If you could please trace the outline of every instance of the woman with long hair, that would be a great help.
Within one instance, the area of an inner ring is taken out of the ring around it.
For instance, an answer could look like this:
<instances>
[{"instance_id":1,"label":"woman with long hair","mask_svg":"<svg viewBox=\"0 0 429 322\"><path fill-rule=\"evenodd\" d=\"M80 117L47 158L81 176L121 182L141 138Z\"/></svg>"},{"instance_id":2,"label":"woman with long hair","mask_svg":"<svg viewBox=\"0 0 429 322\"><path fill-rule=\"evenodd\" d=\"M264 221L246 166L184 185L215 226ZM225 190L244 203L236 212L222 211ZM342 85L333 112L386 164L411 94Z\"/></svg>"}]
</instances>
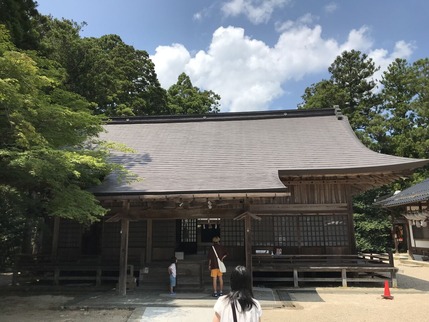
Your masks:
<instances>
[{"instance_id":1,"label":"woman with long hair","mask_svg":"<svg viewBox=\"0 0 429 322\"><path fill-rule=\"evenodd\" d=\"M260 304L253 296L250 274L244 266L236 266L234 270L231 272L230 281L231 291L226 295L219 297L214 307L215 315L214 313L213 322L260 322L262 311Z\"/></svg>"}]
</instances>

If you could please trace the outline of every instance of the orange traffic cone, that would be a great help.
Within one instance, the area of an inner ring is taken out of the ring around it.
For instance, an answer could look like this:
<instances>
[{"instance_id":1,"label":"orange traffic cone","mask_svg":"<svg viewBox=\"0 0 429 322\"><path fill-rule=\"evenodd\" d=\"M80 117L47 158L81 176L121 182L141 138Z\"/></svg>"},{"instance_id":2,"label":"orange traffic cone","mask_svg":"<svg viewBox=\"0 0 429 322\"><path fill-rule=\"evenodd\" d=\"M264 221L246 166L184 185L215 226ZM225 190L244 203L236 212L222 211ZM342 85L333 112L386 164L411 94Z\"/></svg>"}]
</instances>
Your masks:
<instances>
[{"instance_id":1,"label":"orange traffic cone","mask_svg":"<svg viewBox=\"0 0 429 322\"><path fill-rule=\"evenodd\" d=\"M385 299L392 299L395 297L391 296L389 287L389 283L386 279L385 281L384 286L384 294L381 296Z\"/></svg>"}]
</instances>

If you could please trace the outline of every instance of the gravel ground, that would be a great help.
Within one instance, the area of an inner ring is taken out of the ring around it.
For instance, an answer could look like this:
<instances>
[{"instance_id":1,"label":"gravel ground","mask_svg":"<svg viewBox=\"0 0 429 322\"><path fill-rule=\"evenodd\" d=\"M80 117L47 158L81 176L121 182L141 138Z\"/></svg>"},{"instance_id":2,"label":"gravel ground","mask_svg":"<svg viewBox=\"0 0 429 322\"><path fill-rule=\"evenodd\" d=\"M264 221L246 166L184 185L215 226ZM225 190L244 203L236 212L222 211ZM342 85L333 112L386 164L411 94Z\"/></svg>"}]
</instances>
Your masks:
<instances>
[{"instance_id":1,"label":"gravel ground","mask_svg":"<svg viewBox=\"0 0 429 322\"><path fill-rule=\"evenodd\" d=\"M418 266L412 263L402 263L398 261L396 265L399 269L398 276L398 289L389 289L394 300L387 300L382 298L384 287L350 287L345 289L341 287L317 288L315 293L302 290L288 290L293 305L288 305L280 309L264 309L262 322L289 321L287 322L316 320L320 322L329 321L375 321L379 322L388 321L410 321L417 322L429 320L429 314L426 309L429 302L429 266ZM0 322L54 321L67 322L79 321L96 322L118 322L127 321L133 311L120 309L104 310L60 310L62 305L73 299L73 296L46 295L32 296L10 296L3 294L0 298ZM0 278L0 287L10 281L10 275L2 274ZM207 317L207 321L211 321L211 317Z\"/></svg>"}]
</instances>

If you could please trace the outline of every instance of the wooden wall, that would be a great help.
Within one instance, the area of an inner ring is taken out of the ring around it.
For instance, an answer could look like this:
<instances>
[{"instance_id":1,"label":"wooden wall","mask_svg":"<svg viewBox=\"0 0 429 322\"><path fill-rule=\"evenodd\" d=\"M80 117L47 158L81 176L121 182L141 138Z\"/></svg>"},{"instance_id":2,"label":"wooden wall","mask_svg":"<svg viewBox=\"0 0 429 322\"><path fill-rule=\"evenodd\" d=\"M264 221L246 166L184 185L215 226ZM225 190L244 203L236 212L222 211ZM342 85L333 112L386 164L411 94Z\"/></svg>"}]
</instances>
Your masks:
<instances>
[{"instance_id":1,"label":"wooden wall","mask_svg":"<svg viewBox=\"0 0 429 322\"><path fill-rule=\"evenodd\" d=\"M253 253L259 248L281 249L283 254L345 254L352 253L354 245L354 232L351 205L350 187L344 184L331 183L301 183L295 182L285 182L290 196L275 197L253 198L246 201L232 200L224 209L226 214L229 210L230 216L222 216L222 208L217 209L216 215L221 222L221 233L222 243L229 248L231 260L241 260L245 259L244 248L244 222L240 220L234 220L234 213L239 213L247 204L257 209L255 213L261 220L252 220ZM130 264L140 267L146 262L148 238L152 238L151 261L162 261L169 260L174 253L180 243L180 231L177 226L178 217L169 216L169 219L147 219L143 218L130 221L128 255ZM85 252L85 245L90 239L81 239L86 230L77 223L67 220L61 220L58 248L58 254L65 256L77 256ZM121 236L120 232L121 222L106 222L112 215L105 217L101 223L99 254L104 262L118 263ZM142 207L147 206L143 201L131 203L132 214L147 213ZM176 209L171 212L180 214L181 218L186 218L186 209ZM147 220L151 220L152 231L151 237L147 235ZM115 202L110 205L116 209L112 214L122 207L122 202ZM210 246L198 242L200 248L197 252ZM199 216L203 218L211 213L206 210ZM197 218L194 209L191 217ZM271 213L265 209L276 209ZM297 209L290 207L297 204Z\"/></svg>"}]
</instances>

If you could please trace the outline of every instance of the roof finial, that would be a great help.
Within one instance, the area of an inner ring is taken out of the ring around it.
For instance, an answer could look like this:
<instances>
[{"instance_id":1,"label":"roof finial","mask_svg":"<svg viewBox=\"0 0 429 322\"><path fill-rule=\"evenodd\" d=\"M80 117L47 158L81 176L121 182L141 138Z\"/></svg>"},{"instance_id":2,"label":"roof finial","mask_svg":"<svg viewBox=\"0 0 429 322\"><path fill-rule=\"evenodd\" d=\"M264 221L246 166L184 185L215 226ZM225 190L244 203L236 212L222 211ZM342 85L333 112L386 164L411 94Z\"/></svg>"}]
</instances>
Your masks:
<instances>
[{"instance_id":1,"label":"roof finial","mask_svg":"<svg viewBox=\"0 0 429 322\"><path fill-rule=\"evenodd\" d=\"M339 105L334 105L335 113L337 117L338 120L342 120L343 119L343 115L340 108L339 109Z\"/></svg>"}]
</instances>

